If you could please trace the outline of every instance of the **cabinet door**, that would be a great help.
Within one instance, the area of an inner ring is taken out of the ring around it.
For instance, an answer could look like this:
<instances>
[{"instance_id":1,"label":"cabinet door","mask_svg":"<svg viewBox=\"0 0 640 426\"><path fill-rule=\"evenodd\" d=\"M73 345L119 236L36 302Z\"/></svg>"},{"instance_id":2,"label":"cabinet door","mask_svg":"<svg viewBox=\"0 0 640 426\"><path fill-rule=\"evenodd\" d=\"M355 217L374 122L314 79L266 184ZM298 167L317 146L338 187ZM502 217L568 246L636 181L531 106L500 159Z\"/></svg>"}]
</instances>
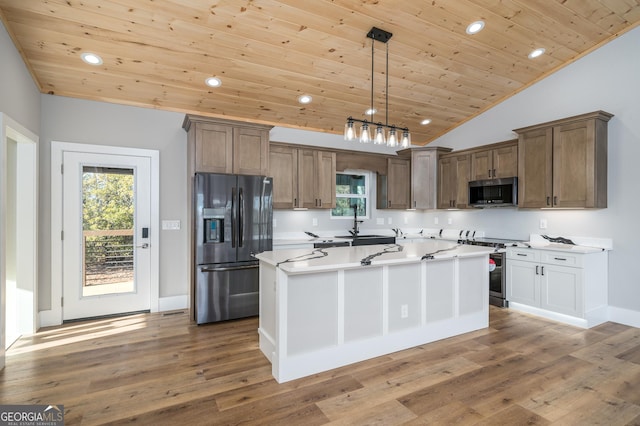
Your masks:
<instances>
[{"instance_id":1,"label":"cabinet door","mask_svg":"<svg viewBox=\"0 0 640 426\"><path fill-rule=\"evenodd\" d=\"M252 175L266 175L268 172L268 132L264 130L238 127L233 129L233 136L234 140L233 149L233 173L237 174Z\"/></svg>"},{"instance_id":2,"label":"cabinet door","mask_svg":"<svg viewBox=\"0 0 640 426\"><path fill-rule=\"evenodd\" d=\"M316 151L316 187L316 208L330 209L336 206L336 152Z\"/></svg>"},{"instance_id":3,"label":"cabinet door","mask_svg":"<svg viewBox=\"0 0 640 426\"><path fill-rule=\"evenodd\" d=\"M472 165L471 168L472 172L471 176L471 180L477 180L490 179L495 176L493 174L495 171L493 167L493 150L486 150L484 151L474 152L471 156Z\"/></svg>"},{"instance_id":4,"label":"cabinet door","mask_svg":"<svg viewBox=\"0 0 640 426\"><path fill-rule=\"evenodd\" d=\"M289 209L297 206L298 188L298 156L297 149L286 147L272 147L270 150L270 156L269 161L270 167L270 171L269 175L273 177L273 192L272 197L274 209Z\"/></svg>"},{"instance_id":5,"label":"cabinet door","mask_svg":"<svg viewBox=\"0 0 640 426\"><path fill-rule=\"evenodd\" d=\"M445 158L441 158L438 162L438 200L437 207L440 209L447 209L453 207L453 196L452 198L453 189L452 185L453 181L452 177L453 173L453 157L447 157Z\"/></svg>"},{"instance_id":6,"label":"cabinet door","mask_svg":"<svg viewBox=\"0 0 640 426\"><path fill-rule=\"evenodd\" d=\"M518 176L518 171L517 167L518 163L518 146L514 142L514 144L492 150L493 163L492 176L494 178L503 178Z\"/></svg>"},{"instance_id":7,"label":"cabinet door","mask_svg":"<svg viewBox=\"0 0 640 426\"><path fill-rule=\"evenodd\" d=\"M553 207L594 207L595 162L594 157L595 150L594 119L571 124L554 126L553 131Z\"/></svg>"},{"instance_id":8,"label":"cabinet door","mask_svg":"<svg viewBox=\"0 0 640 426\"><path fill-rule=\"evenodd\" d=\"M519 303L535 307L540 307L540 288L538 272L540 268L539 263L526 262L514 260L507 261L507 271L506 282L507 300L511 302Z\"/></svg>"},{"instance_id":9,"label":"cabinet door","mask_svg":"<svg viewBox=\"0 0 640 426\"><path fill-rule=\"evenodd\" d=\"M305 208L317 208L316 185L316 158L315 151L311 149L298 149L298 199L299 197L298 207Z\"/></svg>"},{"instance_id":10,"label":"cabinet door","mask_svg":"<svg viewBox=\"0 0 640 426\"><path fill-rule=\"evenodd\" d=\"M547 310L577 317L583 317L584 311L584 298L582 273L583 269L554 265L542 264L540 276L541 286L541 300L540 307Z\"/></svg>"},{"instance_id":11,"label":"cabinet door","mask_svg":"<svg viewBox=\"0 0 640 426\"><path fill-rule=\"evenodd\" d=\"M214 173L233 173L233 128L228 126L204 123L195 123L195 172Z\"/></svg>"},{"instance_id":12,"label":"cabinet door","mask_svg":"<svg viewBox=\"0 0 640 426\"><path fill-rule=\"evenodd\" d=\"M551 128L534 130L519 135L518 156L518 206L525 208L539 208L552 206L552 157L553 135Z\"/></svg>"},{"instance_id":13,"label":"cabinet door","mask_svg":"<svg viewBox=\"0 0 640 426\"><path fill-rule=\"evenodd\" d=\"M452 177L454 193L453 194L453 207L462 209L468 207L468 183L470 179L471 163L470 155L467 154L463 155L459 155L455 157L454 171Z\"/></svg>"},{"instance_id":14,"label":"cabinet door","mask_svg":"<svg viewBox=\"0 0 640 426\"><path fill-rule=\"evenodd\" d=\"M437 160L438 155L437 151L416 151L412 152L411 175L411 207L417 209L435 209L437 205Z\"/></svg>"},{"instance_id":15,"label":"cabinet door","mask_svg":"<svg viewBox=\"0 0 640 426\"><path fill-rule=\"evenodd\" d=\"M393 159L388 159L388 172L387 189L388 203L387 208L394 209L406 209L410 207L410 162L409 160L392 158Z\"/></svg>"}]
</instances>

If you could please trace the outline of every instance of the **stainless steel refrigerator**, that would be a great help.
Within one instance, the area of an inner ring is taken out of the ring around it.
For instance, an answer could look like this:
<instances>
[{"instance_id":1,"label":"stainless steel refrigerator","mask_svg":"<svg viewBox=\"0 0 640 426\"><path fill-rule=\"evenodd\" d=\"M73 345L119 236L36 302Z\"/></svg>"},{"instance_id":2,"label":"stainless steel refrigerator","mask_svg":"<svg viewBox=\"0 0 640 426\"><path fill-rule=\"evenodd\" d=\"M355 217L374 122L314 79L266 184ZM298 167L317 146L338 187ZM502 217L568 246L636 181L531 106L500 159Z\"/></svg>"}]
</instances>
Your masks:
<instances>
[{"instance_id":1,"label":"stainless steel refrigerator","mask_svg":"<svg viewBox=\"0 0 640 426\"><path fill-rule=\"evenodd\" d=\"M197 324L201 324L258 315L259 309L259 275L258 262L252 255L272 249L272 177L198 173L195 176L195 255L195 315Z\"/></svg>"}]
</instances>

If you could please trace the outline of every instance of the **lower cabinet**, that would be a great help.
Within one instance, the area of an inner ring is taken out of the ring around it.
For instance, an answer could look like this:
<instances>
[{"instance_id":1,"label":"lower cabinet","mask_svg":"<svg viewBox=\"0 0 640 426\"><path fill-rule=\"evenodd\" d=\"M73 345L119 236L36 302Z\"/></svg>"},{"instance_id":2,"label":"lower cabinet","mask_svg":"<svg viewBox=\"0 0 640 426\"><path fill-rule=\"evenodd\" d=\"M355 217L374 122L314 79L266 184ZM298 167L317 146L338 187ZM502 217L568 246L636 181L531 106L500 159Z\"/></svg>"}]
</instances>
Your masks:
<instances>
[{"instance_id":1,"label":"lower cabinet","mask_svg":"<svg viewBox=\"0 0 640 426\"><path fill-rule=\"evenodd\" d=\"M559 251L518 248L507 248L507 299L512 307L558 320L585 327L591 327L606 321L607 299L607 253L603 251L592 253L578 254ZM574 317L577 321L573 321L565 316Z\"/></svg>"}]
</instances>

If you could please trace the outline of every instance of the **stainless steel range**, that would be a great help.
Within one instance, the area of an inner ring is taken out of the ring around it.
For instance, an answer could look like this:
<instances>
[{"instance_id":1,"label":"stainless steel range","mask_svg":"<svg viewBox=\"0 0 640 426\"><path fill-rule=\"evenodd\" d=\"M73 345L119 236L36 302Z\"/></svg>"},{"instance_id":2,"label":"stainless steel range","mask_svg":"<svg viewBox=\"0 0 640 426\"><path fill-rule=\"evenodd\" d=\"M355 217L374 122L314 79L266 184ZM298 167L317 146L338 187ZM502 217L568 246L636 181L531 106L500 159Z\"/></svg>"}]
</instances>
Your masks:
<instances>
[{"instance_id":1,"label":"stainless steel range","mask_svg":"<svg viewBox=\"0 0 640 426\"><path fill-rule=\"evenodd\" d=\"M508 307L508 301L506 297L506 247L514 245L520 241L515 240L487 238L474 238L470 239L459 239L457 243L491 247L496 248L495 252L489 255L490 268L489 277L489 303L496 306L503 307Z\"/></svg>"}]
</instances>

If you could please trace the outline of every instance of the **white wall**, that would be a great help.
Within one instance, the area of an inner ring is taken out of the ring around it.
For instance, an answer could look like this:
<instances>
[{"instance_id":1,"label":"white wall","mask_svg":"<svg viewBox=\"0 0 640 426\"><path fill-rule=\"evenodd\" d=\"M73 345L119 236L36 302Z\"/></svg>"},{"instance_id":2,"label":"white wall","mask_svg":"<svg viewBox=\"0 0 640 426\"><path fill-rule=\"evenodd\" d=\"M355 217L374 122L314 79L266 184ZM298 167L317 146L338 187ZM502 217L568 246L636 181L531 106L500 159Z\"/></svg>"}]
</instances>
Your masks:
<instances>
[{"instance_id":1,"label":"white wall","mask_svg":"<svg viewBox=\"0 0 640 426\"><path fill-rule=\"evenodd\" d=\"M50 251L51 237L50 223L51 205L50 195L51 141L93 144L160 150L160 220L180 220L182 226L179 231L160 231L160 298L188 294L188 235L186 211L187 196L186 147L186 133L182 128L184 114L47 95L42 95L42 119L40 143L40 217L41 237L39 247L40 260L39 305L40 311L51 307L51 255Z\"/></svg>"}]
</instances>

